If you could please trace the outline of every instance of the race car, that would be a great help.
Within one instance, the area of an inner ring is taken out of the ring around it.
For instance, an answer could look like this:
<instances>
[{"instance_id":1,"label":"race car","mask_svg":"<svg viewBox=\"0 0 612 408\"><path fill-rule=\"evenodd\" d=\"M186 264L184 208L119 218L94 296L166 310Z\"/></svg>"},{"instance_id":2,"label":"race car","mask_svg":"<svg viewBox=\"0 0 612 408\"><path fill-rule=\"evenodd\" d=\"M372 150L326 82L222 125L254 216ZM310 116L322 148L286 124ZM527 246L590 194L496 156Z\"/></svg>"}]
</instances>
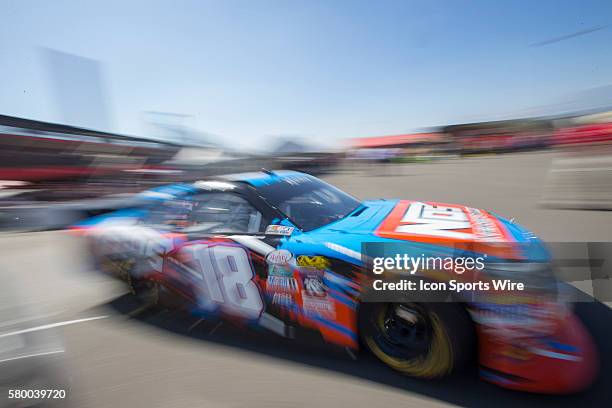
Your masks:
<instances>
[{"instance_id":1,"label":"race car","mask_svg":"<svg viewBox=\"0 0 612 408\"><path fill-rule=\"evenodd\" d=\"M572 393L591 385L597 373L597 353L590 336L570 307L557 296L503 294L499 296L477 296L473 290L462 295L443 291L444 299L424 299L415 293L404 293L402 299L371 299L372 283L376 278L364 244L371 243L387 248L401 243L403 249L424 254L462 251L500 261L481 271L482 279L516 279L536 289L551 268L542 241L516 223L487 211L460 205L391 199L360 201L316 177L296 171L266 171L228 175L195 182L153 188L140 194L136 206L88 219L73 227L86 238L97 268L123 280L144 304L180 308L202 318L219 318L257 330L266 330L291 339L315 339L353 351L366 348L386 364L404 374L420 378L440 378L478 362L480 377L506 388L541 393ZM462 281L457 274L437 268L421 268L409 276L431 283ZM502 254L510 245L528 243L529 251L518 250L512 255Z\"/></svg>"}]
</instances>

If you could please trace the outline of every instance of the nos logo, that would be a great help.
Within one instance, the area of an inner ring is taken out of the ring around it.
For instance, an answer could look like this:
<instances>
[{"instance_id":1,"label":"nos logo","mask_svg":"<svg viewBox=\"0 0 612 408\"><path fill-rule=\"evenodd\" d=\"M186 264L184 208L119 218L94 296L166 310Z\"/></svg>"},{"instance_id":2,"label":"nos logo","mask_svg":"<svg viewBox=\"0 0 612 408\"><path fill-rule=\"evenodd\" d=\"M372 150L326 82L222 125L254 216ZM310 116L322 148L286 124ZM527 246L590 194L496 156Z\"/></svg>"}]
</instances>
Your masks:
<instances>
[{"instance_id":1,"label":"nos logo","mask_svg":"<svg viewBox=\"0 0 612 408\"><path fill-rule=\"evenodd\" d=\"M411 203L401 220L395 231L399 233L410 234L435 236L458 239L470 239L474 238L473 232L462 232L457 230L471 229L471 222L462 208L418 203Z\"/></svg>"}]
</instances>

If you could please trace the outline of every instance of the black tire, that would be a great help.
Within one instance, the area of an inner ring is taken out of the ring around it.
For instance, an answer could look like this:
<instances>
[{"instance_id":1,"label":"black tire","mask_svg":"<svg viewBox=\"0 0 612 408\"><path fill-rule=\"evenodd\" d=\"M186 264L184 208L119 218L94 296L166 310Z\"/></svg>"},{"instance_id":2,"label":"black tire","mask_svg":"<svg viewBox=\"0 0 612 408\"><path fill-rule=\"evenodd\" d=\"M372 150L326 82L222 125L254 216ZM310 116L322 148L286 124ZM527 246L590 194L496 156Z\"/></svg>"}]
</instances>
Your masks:
<instances>
[{"instance_id":1,"label":"black tire","mask_svg":"<svg viewBox=\"0 0 612 408\"><path fill-rule=\"evenodd\" d=\"M448 302L440 303L428 302L416 303L373 303L363 302L359 316L359 327L361 339L377 358L392 368L406 375L418 378L441 378L466 367L475 359L476 339L474 325L466 310L461 304Z\"/></svg>"},{"instance_id":2,"label":"black tire","mask_svg":"<svg viewBox=\"0 0 612 408\"><path fill-rule=\"evenodd\" d=\"M160 306L160 286L157 282L146 279L136 279L130 276L128 280L128 285L132 293L141 305L153 308Z\"/></svg>"}]
</instances>

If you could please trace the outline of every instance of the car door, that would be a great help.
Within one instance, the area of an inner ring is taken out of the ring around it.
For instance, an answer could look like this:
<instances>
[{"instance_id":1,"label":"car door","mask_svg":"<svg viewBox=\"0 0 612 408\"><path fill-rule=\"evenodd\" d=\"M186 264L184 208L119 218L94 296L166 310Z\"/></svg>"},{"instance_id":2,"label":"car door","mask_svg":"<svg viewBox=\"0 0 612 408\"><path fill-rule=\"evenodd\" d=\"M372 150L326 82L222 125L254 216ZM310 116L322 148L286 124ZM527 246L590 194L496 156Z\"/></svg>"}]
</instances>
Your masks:
<instances>
[{"instance_id":1,"label":"car door","mask_svg":"<svg viewBox=\"0 0 612 408\"><path fill-rule=\"evenodd\" d=\"M169 278L171 284L189 297L196 313L225 315L247 320L257 320L265 310L264 297L260 287L262 281L265 277L265 254L252 248L263 237L267 224L267 216L244 196L232 192L215 191L196 194L191 198L190 211L184 227L179 232L187 237L187 242L179 247L171 256L167 264L165 275Z\"/></svg>"}]
</instances>

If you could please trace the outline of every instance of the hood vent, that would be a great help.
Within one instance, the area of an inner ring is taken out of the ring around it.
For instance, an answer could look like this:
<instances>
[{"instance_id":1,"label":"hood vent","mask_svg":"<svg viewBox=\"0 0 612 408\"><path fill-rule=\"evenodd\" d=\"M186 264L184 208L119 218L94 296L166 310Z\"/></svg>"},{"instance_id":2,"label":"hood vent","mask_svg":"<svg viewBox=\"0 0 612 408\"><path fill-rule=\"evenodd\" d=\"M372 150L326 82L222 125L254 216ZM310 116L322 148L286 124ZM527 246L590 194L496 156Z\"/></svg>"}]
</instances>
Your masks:
<instances>
[{"instance_id":1,"label":"hood vent","mask_svg":"<svg viewBox=\"0 0 612 408\"><path fill-rule=\"evenodd\" d=\"M352 214L351 217L355 217L361 215L368 207L363 206Z\"/></svg>"}]
</instances>

